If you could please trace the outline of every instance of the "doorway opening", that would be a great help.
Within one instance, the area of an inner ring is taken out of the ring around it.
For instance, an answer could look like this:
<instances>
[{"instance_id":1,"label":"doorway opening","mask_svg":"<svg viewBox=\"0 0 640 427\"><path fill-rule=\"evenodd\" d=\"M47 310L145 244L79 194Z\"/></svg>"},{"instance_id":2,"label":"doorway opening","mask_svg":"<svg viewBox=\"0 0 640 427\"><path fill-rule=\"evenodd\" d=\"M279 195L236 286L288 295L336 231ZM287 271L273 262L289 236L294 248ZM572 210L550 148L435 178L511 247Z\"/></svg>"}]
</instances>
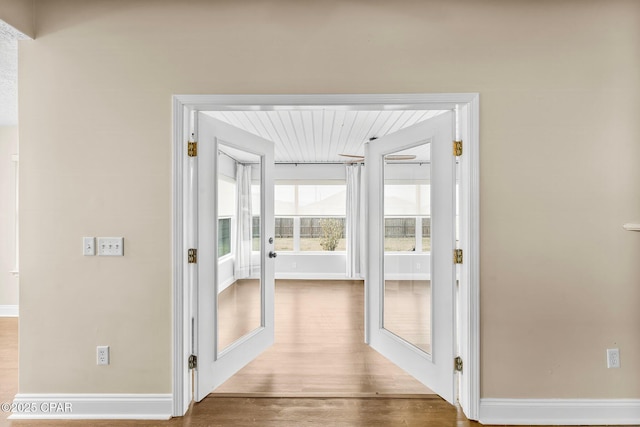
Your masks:
<instances>
[{"instance_id":1,"label":"doorway opening","mask_svg":"<svg viewBox=\"0 0 640 427\"><path fill-rule=\"evenodd\" d=\"M281 117L284 110L291 118L291 111L299 112L302 117L302 124L297 125L291 121L291 130L298 136L294 142L276 148L276 156L290 160L280 162L284 169L298 169L309 163L313 163L316 169L332 166L340 168L344 171L344 161L326 158L326 156L345 154L356 156L362 155L363 140L379 136L370 133L378 133L388 122L387 131L397 125L396 131L402 128L398 118L404 114L408 114L413 118L402 122L409 126L420 121L420 118L426 115L425 111L432 112L444 111L454 111L465 117L458 120L462 128L456 131L463 133L472 140L471 136L474 132L473 127L468 125L475 119L474 112L477 102L477 95L459 95L457 101L453 95L451 101L445 101L425 95L407 96L400 102L384 96L346 96L287 96L237 97L230 96L198 97L188 96L174 98L176 117L176 137L180 137L182 142L177 143L176 156L180 150L180 162L176 161L176 177L179 172L186 172L188 161L182 150L186 144L186 138L190 130L188 125L190 117L194 111L214 111L220 116L227 119L227 123L244 126L246 128L253 126L252 133L259 134L260 127L246 117L251 117L250 112L260 111L265 112L265 116ZM327 308L319 309L323 306L316 298L312 296L314 288L321 286L323 291L328 291L333 294L328 303L334 306L335 310L345 309L335 303L345 297L337 295L341 291L346 291L347 296L363 302L365 292L361 282L341 282L334 280L322 283L318 282L300 282L300 280L313 279L313 274L317 274L317 279L328 278L338 279L338 276L327 277L327 268L322 269L321 274L310 271L299 271L305 268L305 262L300 257L316 255L320 257L325 254L313 254L311 250L306 255L301 247L301 241L319 238L302 227L303 223L308 228L313 229L313 217L292 214L287 217L276 215L276 223L280 225L280 232L282 240L288 239L287 244L291 247L290 254L284 254L281 244L278 262L284 258L287 261L284 268L280 271L282 279L278 286L283 290L281 300L290 307L283 312L283 316L290 315L294 316L286 327L300 330L291 332L290 337L298 333L308 336L314 332L310 330L303 331L299 320L306 315L311 318L316 318L317 323L327 319ZM184 263L178 251L183 251L189 247L189 239L186 232L185 222L189 220L187 212L183 209L176 208L176 216L181 226L177 236L182 243L182 247L176 247L176 257L181 259L182 264L178 269L175 282L181 286L176 286L176 303L180 308L174 307L182 322L176 318L176 333L177 340L174 354L176 362L175 379L174 383L181 386L181 390L174 388L174 402L177 411L184 410L184 404L190 399L186 392L184 370L179 365L180 359L184 360L193 351L192 342L184 339L194 333L189 324L192 324L193 290L185 289L185 282L191 280L192 273ZM385 244L402 245L413 242L413 246L409 249L404 247L404 252L414 252L406 255L419 256L421 252L428 252L430 243L430 229L429 216L418 211L412 213L413 219L408 215L384 215ZM350 148L348 144L338 140L332 149L331 142L327 145L320 144L323 132L343 132L346 126L352 131L359 113L364 117L372 117L371 113L378 115L369 123L362 123L356 126L354 133L359 133L358 145ZM387 288L393 290L398 294L407 289L415 295L425 294L425 284L402 276L402 266L400 266L397 278L388 281ZM285 370L289 368L302 372L308 371L311 376L318 372L313 365L330 364L331 358L335 360L336 356L331 356L324 361L318 358L318 350L310 350L311 355L316 357L309 357L310 362L306 367L298 366L299 370L295 368L295 363L287 362L281 359L276 361ZM466 342L471 328L477 326L469 320L468 301L461 301L459 292L457 316L463 317L463 321L458 321L459 337ZM348 322L345 332L357 333L362 338L365 333L365 325L364 318L368 315L362 312L357 314ZM335 123L335 116L341 115L346 118L350 112L355 112L355 118L348 127L343 119L341 125L331 130L324 120L320 121L316 117L332 116ZM306 311L297 299L301 297L300 289L292 292L297 282L298 287L303 286L312 300L319 308L315 315L313 311ZM460 395L461 403L465 400L465 396L472 396L474 392L469 385L475 386L470 375L463 379L461 374L458 379L467 384L461 384ZM461 224L461 244L470 248L469 230L474 221L468 217ZM258 117L264 131L285 135L286 127L285 121L281 120L282 130L271 120L271 125ZM467 185L460 192L464 198L471 192L473 173L467 171L460 174L461 181L468 181ZM333 342L338 345L342 337L339 332L340 325L329 326L334 332ZM470 354L475 350L467 345L459 343L457 354ZM305 120L305 115L307 123L312 130L312 136L303 140ZM183 196L186 188L185 178L176 183L180 190L178 196ZM280 185L301 185L294 179L280 179ZM462 281L468 281L473 278L471 274L460 271L458 279ZM268 374L262 382L263 390L268 390ZM287 226L296 230L291 230L288 237L282 237ZM419 199L421 193L420 189L414 189L413 195ZM462 210L472 208L471 204L461 203ZM396 235L386 235L387 228L391 230L396 230ZM394 304L390 293L388 303L389 308ZM421 343L423 350L428 350L429 343ZM384 185L402 185L391 180ZM346 277L343 269L341 279L348 279L353 277ZM472 251L468 251L467 256L473 259ZM387 329L391 330L398 326L389 325ZM334 226L341 228L339 219ZM406 164L398 170L409 169ZM333 249L332 253L339 247L339 243ZM354 351L344 348L340 351ZM364 365L370 362L365 358ZM416 390L410 387L403 390ZM282 173L285 177L290 171ZM468 299L469 295L461 295ZM224 385L220 391L224 393ZM337 151L347 151L341 154ZM301 197L299 191L296 197ZM363 289L358 293L357 288ZM392 388L388 393L393 394ZM314 266L318 268L318 261ZM421 268L419 261L417 268ZM314 393L312 389L307 393ZM390 117L397 118L391 121ZM383 360L382 356L375 354ZM382 155L388 156L389 152ZM357 105L351 105L358 101ZM345 307L353 307L347 304ZM347 389L344 393L350 393ZM276 243L278 238L276 234Z\"/></svg>"}]
</instances>

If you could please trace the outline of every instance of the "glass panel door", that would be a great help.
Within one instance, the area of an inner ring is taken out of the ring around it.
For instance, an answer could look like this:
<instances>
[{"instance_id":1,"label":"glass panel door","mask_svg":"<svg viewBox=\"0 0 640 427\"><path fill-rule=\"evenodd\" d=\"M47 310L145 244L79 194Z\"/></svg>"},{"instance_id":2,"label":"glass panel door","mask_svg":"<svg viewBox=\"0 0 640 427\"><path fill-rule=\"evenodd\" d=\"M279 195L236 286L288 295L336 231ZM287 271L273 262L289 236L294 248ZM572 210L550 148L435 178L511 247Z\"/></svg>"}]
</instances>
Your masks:
<instances>
[{"instance_id":1,"label":"glass panel door","mask_svg":"<svg viewBox=\"0 0 640 427\"><path fill-rule=\"evenodd\" d=\"M198 358L195 380L195 397L198 402L270 346L274 340L274 271L275 255L273 242L274 224L273 196L274 143L212 118L205 113L198 113L198 147L195 186L197 190L197 308L194 320L195 354Z\"/></svg>"},{"instance_id":2,"label":"glass panel door","mask_svg":"<svg viewBox=\"0 0 640 427\"><path fill-rule=\"evenodd\" d=\"M263 304L260 232L262 184L262 157L221 143L218 146L218 185L231 181L233 188L233 197L218 191L218 266L217 321L218 357L232 344L263 326L262 308ZM225 242L229 242L229 252L225 254L227 247Z\"/></svg>"},{"instance_id":3,"label":"glass panel door","mask_svg":"<svg viewBox=\"0 0 640 427\"><path fill-rule=\"evenodd\" d=\"M423 214L428 219L430 204L430 143L426 142L411 148L394 151L384 156L383 166L384 186L383 190L384 234L384 261L383 265L384 277L383 317L384 328L427 354L431 354L431 263L429 237L423 236Z\"/></svg>"},{"instance_id":4,"label":"glass panel door","mask_svg":"<svg viewBox=\"0 0 640 427\"><path fill-rule=\"evenodd\" d=\"M369 240L366 286L366 340L375 349L448 401L453 403L455 396L455 380L453 366L455 339L454 317L455 267L453 263L455 204L454 193L455 159L452 153L453 129L453 114L448 112L370 142L366 145L365 158L367 181L367 228Z\"/></svg>"}]
</instances>

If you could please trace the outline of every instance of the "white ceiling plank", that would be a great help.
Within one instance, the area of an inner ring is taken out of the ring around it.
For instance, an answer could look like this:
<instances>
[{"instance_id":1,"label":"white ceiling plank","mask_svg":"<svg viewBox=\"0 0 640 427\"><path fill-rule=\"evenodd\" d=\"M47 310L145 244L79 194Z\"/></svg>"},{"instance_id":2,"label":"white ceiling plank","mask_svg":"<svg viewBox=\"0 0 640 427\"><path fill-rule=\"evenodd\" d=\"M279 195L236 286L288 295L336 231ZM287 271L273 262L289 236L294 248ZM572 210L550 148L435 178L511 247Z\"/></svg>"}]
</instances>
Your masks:
<instances>
[{"instance_id":1,"label":"white ceiling plank","mask_svg":"<svg viewBox=\"0 0 640 427\"><path fill-rule=\"evenodd\" d=\"M413 125L419 122L421 118L424 114L424 111L415 111L409 114L409 118L405 123L403 127L408 127Z\"/></svg>"},{"instance_id":2,"label":"white ceiling plank","mask_svg":"<svg viewBox=\"0 0 640 427\"><path fill-rule=\"evenodd\" d=\"M290 121L293 127L296 137L296 143L300 150L301 157L301 161L312 161L312 159L308 149L308 141L307 136L305 132L303 121L303 117L300 111L289 111Z\"/></svg>"},{"instance_id":3,"label":"white ceiling plank","mask_svg":"<svg viewBox=\"0 0 640 427\"><path fill-rule=\"evenodd\" d=\"M220 116L220 119L232 125L246 130L242 123L238 119L237 115L233 112L218 112Z\"/></svg>"},{"instance_id":4,"label":"white ceiling plank","mask_svg":"<svg viewBox=\"0 0 640 427\"><path fill-rule=\"evenodd\" d=\"M333 132L335 116L335 110L323 110L322 138L321 157L324 160L329 161L334 160L336 156L330 151L331 145L331 136Z\"/></svg>"},{"instance_id":5,"label":"white ceiling plank","mask_svg":"<svg viewBox=\"0 0 640 427\"><path fill-rule=\"evenodd\" d=\"M383 125L379 130L378 133L379 133L378 137L381 137L390 133L390 129L395 125L402 115L403 111L391 111L389 116L386 121Z\"/></svg>"},{"instance_id":6,"label":"white ceiling plank","mask_svg":"<svg viewBox=\"0 0 640 427\"><path fill-rule=\"evenodd\" d=\"M324 128L323 124L324 120L324 110L317 110L312 112L312 121L313 131L314 139L313 137L314 145L315 161L323 161L322 148L325 142L324 140L323 133Z\"/></svg>"},{"instance_id":7,"label":"white ceiling plank","mask_svg":"<svg viewBox=\"0 0 640 427\"><path fill-rule=\"evenodd\" d=\"M252 126L256 130L256 134L262 138L272 140L271 137L266 130L260 121L256 112L251 111L243 112L243 113Z\"/></svg>"},{"instance_id":8,"label":"white ceiling plank","mask_svg":"<svg viewBox=\"0 0 640 427\"><path fill-rule=\"evenodd\" d=\"M384 134L382 130L384 126L389 120L393 112L391 111L380 111L378 116L376 120L372 125L370 131L369 138L374 137L378 138Z\"/></svg>"},{"instance_id":9,"label":"white ceiling plank","mask_svg":"<svg viewBox=\"0 0 640 427\"><path fill-rule=\"evenodd\" d=\"M305 134L305 144L306 142L305 150L309 157L309 161L313 162L317 160L316 155L314 127L313 126L313 117L312 112L307 110L308 111L301 111L302 120L302 124Z\"/></svg>"},{"instance_id":10,"label":"white ceiling plank","mask_svg":"<svg viewBox=\"0 0 640 427\"><path fill-rule=\"evenodd\" d=\"M269 140L274 141L276 149L276 161L293 163L316 162L340 162L345 160L340 153L359 155L364 155L364 144L372 137L381 137L441 114L443 110L355 110L341 109L313 108L304 110L228 111L212 111L206 113L213 117Z\"/></svg>"},{"instance_id":11,"label":"white ceiling plank","mask_svg":"<svg viewBox=\"0 0 640 427\"><path fill-rule=\"evenodd\" d=\"M342 110L334 111L334 115L330 139L329 148L329 152L333 154L327 158L331 158L333 156L334 159L344 159L339 156L340 151L338 151L340 136L343 128L346 115L346 111Z\"/></svg>"},{"instance_id":12,"label":"white ceiling plank","mask_svg":"<svg viewBox=\"0 0 640 427\"><path fill-rule=\"evenodd\" d=\"M402 111L400 116L394 124L387 132L387 134L396 132L397 131L403 128L405 124L411 116L413 112L403 111Z\"/></svg>"},{"instance_id":13,"label":"white ceiling plank","mask_svg":"<svg viewBox=\"0 0 640 427\"><path fill-rule=\"evenodd\" d=\"M285 115L285 113L281 111L268 111L268 116L281 137L282 144L287 147L287 151L290 157L282 161L292 161L297 158L299 158L299 153L297 153L295 146L295 139L293 139L293 135L289 133L289 129L285 126L283 118ZM285 116L288 117L288 114Z\"/></svg>"},{"instance_id":14,"label":"white ceiling plank","mask_svg":"<svg viewBox=\"0 0 640 427\"><path fill-rule=\"evenodd\" d=\"M350 111L346 113L342 134L341 132L340 139L341 139L338 143L339 150L338 153L350 154L351 146L350 147L351 136L353 129L354 123L356 122L358 115L359 111Z\"/></svg>"},{"instance_id":15,"label":"white ceiling plank","mask_svg":"<svg viewBox=\"0 0 640 427\"><path fill-rule=\"evenodd\" d=\"M257 116L266 130L270 137L269 139L276 143L276 147L280 147L282 153L277 157L283 160L280 161L291 161L293 158L290 151L290 144L287 137L285 132L284 136L281 132L279 132L274 123L272 116L274 112L270 111L265 114L258 114Z\"/></svg>"},{"instance_id":16,"label":"white ceiling plank","mask_svg":"<svg viewBox=\"0 0 640 427\"><path fill-rule=\"evenodd\" d=\"M253 124L249 118L246 111L238 111L238 112L233 113L237 115L238 121L242 122L244 126L244 129L256 135L261 136L259 132Z\"/></svg>"}]
</instances>

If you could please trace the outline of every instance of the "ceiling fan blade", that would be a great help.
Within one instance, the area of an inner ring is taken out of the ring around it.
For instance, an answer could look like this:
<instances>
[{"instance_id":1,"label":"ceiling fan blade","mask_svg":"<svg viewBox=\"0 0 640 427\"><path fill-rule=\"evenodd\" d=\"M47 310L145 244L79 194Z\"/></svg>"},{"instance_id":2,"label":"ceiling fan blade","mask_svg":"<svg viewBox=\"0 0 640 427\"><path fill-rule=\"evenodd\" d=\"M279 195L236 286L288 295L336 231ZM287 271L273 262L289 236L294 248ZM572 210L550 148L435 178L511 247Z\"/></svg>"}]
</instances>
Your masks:
<instances>
[{"instance_id":1,"label":"ceiling fan blade","mask_svg":"<svg viewBox=\"0 0 640 427\"><path fill-rule=\"evenodd\" d=\"M344 154L340 153L339 155L345 157L353 158L358 159L364 159L364 156L351 154Z\"/></svg>"},{"instance_id":2,"label":"ceiling fan blade","mask_svg":"<svg viewBox=\"0 0 640 427\"><path fill-rule=\"evenodd\" d=\"M386 155L385 158L387 160L397 160L395 161L402 160L412 160L416 158L416 155Z\"/></svg>"}]
</instances>

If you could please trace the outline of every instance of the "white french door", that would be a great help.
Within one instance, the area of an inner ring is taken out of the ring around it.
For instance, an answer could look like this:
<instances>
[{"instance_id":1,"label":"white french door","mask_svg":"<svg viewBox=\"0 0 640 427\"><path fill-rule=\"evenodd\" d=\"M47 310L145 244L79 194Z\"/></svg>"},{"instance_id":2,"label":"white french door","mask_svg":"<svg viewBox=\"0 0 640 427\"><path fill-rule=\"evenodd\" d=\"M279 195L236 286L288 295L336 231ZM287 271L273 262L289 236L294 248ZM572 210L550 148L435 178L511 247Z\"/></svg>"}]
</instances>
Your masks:
<instances>
[{"instance_id":1,"label":"white french door","mask_svg":"<svg viewBox=\"0 0 640 427\"><path fill-rule=\"evenodd\" d=\"M447 112L431 119L370 142L366 145L365 156L367 179L368 233L369 237L366 288L366 341L375 349L452 404L455 398L454 354L455 350L454 320L455 270L453 255L455 244L455 158L452 153L452 142L454 138L454 118L452 112ZM412 247L394 236L394 226L414 227L421 240L416 239ZM403 215L403 202L410 199L418 206L419 213L412 212L413 220Z\"/></svg>"},{"instance_id":2,"label":"white french door","mask_svg":"<svg viewBox=\"0 0 640 427\"><path fill-rule=\"evenodd\" d=\"M198 113L197 128L198 132L197 163L191 179L191 185L197 188L197 243L197 264L195 283L194 351L198 358L195 380L195 400L199 401L274 343L274 218L273 193L274 147L273 143L217 120L203 113Z\"/></svg>"}]
</instances>

